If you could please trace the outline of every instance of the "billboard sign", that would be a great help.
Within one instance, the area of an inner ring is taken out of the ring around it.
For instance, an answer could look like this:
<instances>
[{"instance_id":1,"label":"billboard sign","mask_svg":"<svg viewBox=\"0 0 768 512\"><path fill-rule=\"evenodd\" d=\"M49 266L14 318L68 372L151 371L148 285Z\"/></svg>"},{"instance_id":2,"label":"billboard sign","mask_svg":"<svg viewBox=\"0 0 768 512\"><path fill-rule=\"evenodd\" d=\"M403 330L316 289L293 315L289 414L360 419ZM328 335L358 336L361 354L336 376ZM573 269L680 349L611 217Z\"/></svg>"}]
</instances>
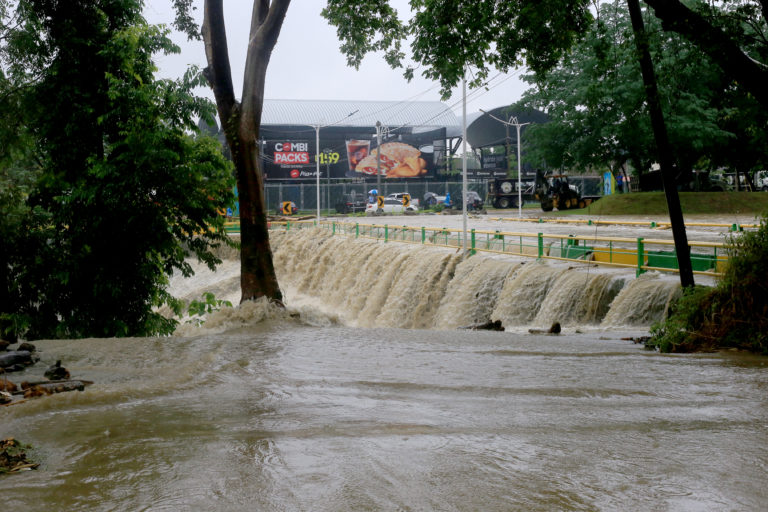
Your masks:
<instances>
[{"instance_id":1,"label":"billboard sign","mask_svg":"<svg viewBox=\"0 0 768 512\"><path fill-rule=\"evenodd\" d=\"M261 143L263 169L267 180L317 180L317 157L320 163L320 178L376 178L378 168L382 178L434 178L439 164L443 164L445 153L445 128L417 134L409 133L391 134L383 139L381 147L377 146L376 136L370 129L363 132L359 131L330 131L325 135L321 129L319 156L314 139L272 138ZM274 137L278 133L273 129L270 134Z\"/></svg>"}]
</instances>

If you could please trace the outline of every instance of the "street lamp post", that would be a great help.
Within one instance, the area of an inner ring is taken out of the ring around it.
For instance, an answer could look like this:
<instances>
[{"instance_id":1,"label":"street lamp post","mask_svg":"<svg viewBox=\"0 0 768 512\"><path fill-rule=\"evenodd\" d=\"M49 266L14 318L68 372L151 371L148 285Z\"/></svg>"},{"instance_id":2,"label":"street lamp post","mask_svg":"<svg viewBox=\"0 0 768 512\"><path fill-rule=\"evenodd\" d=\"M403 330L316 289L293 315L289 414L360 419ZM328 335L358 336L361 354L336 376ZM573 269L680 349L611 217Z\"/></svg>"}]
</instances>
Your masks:
<instances>
[{"instance_id":1,"label":"street lamp post","mask_svg":"<svg viewBox=\"0 0 768 512\"><path fill-rule=\"evenodd\" d=\"M316 132L316 191L317 213L317 220L319 223L320 217L320 159L319 157L320 153L319 134L321 125L317 124L318 125L314 125Z\"/></svg>"},{"instance_id":2,"label":"street lamp post","mask_svg":"<svg viewBox=\"0 0 768 512\"><path fill-rule=\"evenodd\" d=\"M532 123L519 123L516 116L510 116L507 122L481 109L480 111L497 121L503 123L507 128L510 126L515 126L517 134L517 150L518 172L518 215L520 219L522 216L522 192L521 169L521 144L520 133L521 127Z\"/></svg>"},{"instance_id":3,"label":"street lamp post","mask_svg":"<svg viewBox=\"0 0 768 512\"><path fill-rule=\"evenodd\" d=\"M381 181L380 183L381 169L380 157L381 153L380 151L381 141L381 127L382 125L380 121L376 121L376 126L377 148L376 147L377 155L377 195L381 195Z\"/></svg>"},{"instance_id":4,"label":"street lamp post","mask_svg":"<svg viewBox=\"0 0 768 512\"><path fill-rule=\"evenodd\" d=\"M320 137L319 139L320 128L333 126L338 124L357 113L360 109L357 109L350 113L345 117L331 124L308 124L303 126L313 126L316 132L316 145L315 149L316 169L316 194L317 210L316 214L318 222L320 219ZM330 173L328 171L329 177L330 179Z\"/></svg>"}]
</instances>

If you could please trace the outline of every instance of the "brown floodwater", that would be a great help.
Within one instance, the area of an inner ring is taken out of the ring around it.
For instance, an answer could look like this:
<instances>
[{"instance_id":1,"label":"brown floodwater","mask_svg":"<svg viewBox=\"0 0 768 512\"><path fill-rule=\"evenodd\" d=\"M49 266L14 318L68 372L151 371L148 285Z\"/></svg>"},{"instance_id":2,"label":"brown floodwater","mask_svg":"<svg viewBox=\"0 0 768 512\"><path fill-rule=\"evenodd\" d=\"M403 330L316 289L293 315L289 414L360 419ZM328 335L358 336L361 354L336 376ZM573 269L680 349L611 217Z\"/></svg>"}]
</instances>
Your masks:
<instances>
[{"instance_id":1,"label":"brown floodwater","mask_svg":"<svg viewBox=\"0 0 768 512\"><path fill-rule=\"evenodd\" d=\"M0 409L0 438L12 436L33 446L29 456L41 465L37 470L0 477L2 510L143 511L354 511L765 510L768 461L768 358L735 353L661 355L623 338L647 334L652 323L662 318L679 289L676 277L649 273L637 279L632 271L478 255L464 261L455 250L347 239L314 229L273 234L276 268L290 310L278 310L253 302L209 317L202 329L184 325L177 337L38 341L41 361L21 374L10 374L15 382L40 378L46 366L60 359L74 377L95 382L84 391L39 398ZM193 280L173 279L172 291L178 297L199 298L203 290L236 302L239 296L239 261L227 259L216 274L201 269ZM492 320L503 322L506 332L471 331L460 327ZM528 332L549 327L554 320L563 324L559 337Z\"/></svg>"},{"instance_id":2,"label":"brown floodwater","mask_svg":"<svg viewBox=\"0 0 768 512\"><path fill-rule=\"evenodd\" d=\"M621 338L636 333L615 330L567 331L559 336L509 332L367 328L310 324L263 308L230 320L227 329L188 337L49 341L38 342L43 361L27 371L29 377L59 358L75 377L96 381L86 391L59 394L0 409L0 433L34 445L31 456L42 465L37 470L0 477L3 510L171 511L188 510L246 511L259 510L338 511L415 510L764 510L768 449L768 375L765 358L738 354L660 355Z\"/></svg>"}]
</instances>

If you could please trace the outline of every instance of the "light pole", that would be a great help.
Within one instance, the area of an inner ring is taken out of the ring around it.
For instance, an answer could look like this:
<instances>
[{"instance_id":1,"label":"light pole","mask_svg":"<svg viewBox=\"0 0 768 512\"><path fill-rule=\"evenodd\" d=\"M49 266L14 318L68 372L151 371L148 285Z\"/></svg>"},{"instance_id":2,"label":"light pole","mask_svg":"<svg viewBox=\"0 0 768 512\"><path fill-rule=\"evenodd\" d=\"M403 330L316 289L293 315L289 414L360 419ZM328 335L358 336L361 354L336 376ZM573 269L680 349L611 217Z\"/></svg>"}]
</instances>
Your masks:
<instances>
[{"instance_id":1,"label":"light pole","mask_svg":"<svg viewBox=\"0 0 768 512\"><path fill-rule=\"evenodd\" d=\"M515 126L517 133L517 151L518 173L518 208L519 212L518 215L520 219L522 216L522 192L521 169L521 144L520 133L521 127L532 123L519 123L516 116L510 116L507 122L481 109L480 111L497 121L503 123L507 128L510 126Z\"/></svg>"},{"instance_id":2,"label":"light pole","mask_svg":"<svg viewBox=\"0 0 768 512\"><path fill-rule=\"evenodd\" d=\"M467 127L466 104L466 80L464 76L462 79L462 204L463 245L462 259L466 259L467 255L467 168Z\"/></svg>"},{"instance_id":3,"label":"light pole","mask_svg":"<svg viewBox=\"0 0 768 512\"><path fill-rule=\"evenodd\" d=\"M303 126L311 126L315 128L316 134L316 153L315 157L316 161L316 194L317 210L316 214L318 222L320 219L320 149L319 138L320 128L333 126L338 124L357 113L360 109L357 109L350 113L345 117L333 123L325 125L319 124L308 124Z\"/></svg>"},{"instance_id":4,"label":"light pole","mask_svg":"<svg viewBox=\"0 0 768 512\"><path fill-rule=\"evenodd\" d=\"M380 172L381 166L380 162L381 132L381 127L382 125L380 121L376 121L376 126L377 148L376 147L377 155L377 195L381 195L380 182L380 178L381 174Z\"/></svg>"},{"instance_id":5,"label":"light pole","mask_svg":"<svg viewBox=\"0 0 768 512\"><path fill-rule=\"evenodd\" d=\"M319 125L314 125L316 132L316 191L317 213L317 220L319 223L320 217L320 161L319 154L320 156L319 146L320 148L319 139L319 134L321 125L317 124Z\"/></svg>"}]
</instances>

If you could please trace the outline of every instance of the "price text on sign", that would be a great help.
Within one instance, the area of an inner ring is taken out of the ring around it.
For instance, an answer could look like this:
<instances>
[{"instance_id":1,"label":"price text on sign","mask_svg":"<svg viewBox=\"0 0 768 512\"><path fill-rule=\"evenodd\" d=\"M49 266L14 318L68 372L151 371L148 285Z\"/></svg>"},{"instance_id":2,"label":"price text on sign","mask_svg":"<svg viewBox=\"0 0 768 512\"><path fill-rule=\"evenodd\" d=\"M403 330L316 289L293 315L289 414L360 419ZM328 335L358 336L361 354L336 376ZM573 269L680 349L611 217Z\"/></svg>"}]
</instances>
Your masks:
<instances>
[{"instance_id":1,"label":"price text on sign","mask_svg":"<svg viewBox=\"0 0 768 512\"><path fill-rule=\"evenodd\" d=\"M340 154L337 152L333 152L329 153L321 153L318 155L316 155L316 159L319 157L320 164L335 164L339 162L340 158Z\"/></svg>"}]
</instances>

